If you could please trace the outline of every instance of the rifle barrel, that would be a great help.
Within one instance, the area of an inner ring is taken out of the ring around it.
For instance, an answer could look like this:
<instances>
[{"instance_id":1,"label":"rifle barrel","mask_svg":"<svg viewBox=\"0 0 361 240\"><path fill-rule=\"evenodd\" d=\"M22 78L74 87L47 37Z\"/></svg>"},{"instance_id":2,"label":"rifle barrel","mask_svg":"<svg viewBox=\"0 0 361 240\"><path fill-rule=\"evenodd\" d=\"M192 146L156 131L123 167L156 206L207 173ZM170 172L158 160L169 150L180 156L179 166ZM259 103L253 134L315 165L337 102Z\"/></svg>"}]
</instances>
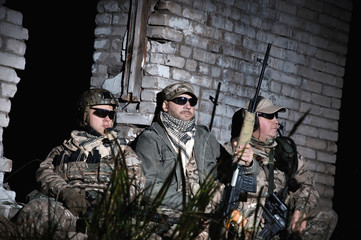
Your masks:
<instances>
[{"instance_id":1,"label":"rifle barrel","mask_svg":"<svg viewBox=\"0 0 361 240\"><path fill-rule=\"evenodd\" d=\"M256 105L256 101L255 101L257 98L258 97L262 82L265 70L265 69L267 65L268 60L271 47L271 45L269 42L268 44L264 59L263 60L262 66L261 73L259 77L258 84L257 86L255 95L253 99L251 100L250 105L250 112L254 113L255 111Z\"/></svg>"},{"instance_id":2,"label":"rifle barrel","mask_svg":"<svg viewBox=\"0 0 361 240\"><path fill-rule=\"evenodd\" d=\"M218 82L218 84L215 98L212 101L214 105L213 108L211 117L211 121L209 125L209 130L211 131L213 123L213 122L215 115L216 107L218 104L218 100L221 84L221 82Z\"/></svg>"}]
</instances>

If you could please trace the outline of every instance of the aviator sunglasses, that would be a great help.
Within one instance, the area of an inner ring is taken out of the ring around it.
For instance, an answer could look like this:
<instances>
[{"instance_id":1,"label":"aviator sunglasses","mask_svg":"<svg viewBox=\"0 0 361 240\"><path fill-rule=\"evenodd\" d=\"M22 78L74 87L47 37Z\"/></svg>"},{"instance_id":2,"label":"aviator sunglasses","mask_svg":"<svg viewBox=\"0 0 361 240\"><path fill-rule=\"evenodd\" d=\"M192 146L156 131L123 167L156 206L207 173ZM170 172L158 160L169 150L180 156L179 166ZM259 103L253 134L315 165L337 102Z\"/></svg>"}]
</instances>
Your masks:
<instances>
[{"instance_id":1,"label":"aviator sunglasses","mask_svg":"<svg viewBox=\"0 0 361 240\"><path fill-rule=\"evenodd\" d=\"M93 112L93 114L101 118L106 118L108 115L110 119L113 119L115 115L115 111L111 111L103 109L95 108L90 108L96 111Z\"/></svg>"},{"instance_id":2,"label":"aviator sunglasses","mask_svg":"<svg viewBox=\"0 0 361 240\"><path fill-rule=\"evenodd\" d=\"M261 117L271 120L275 117L278 119L278 112L277 112L270 114L262 113L258 113L258 117Z\"/></svg>"},{"instance_id":3,"label":"aviator sunglasses","mask_svg":"<svg viewBox=\"0 0 361 240\"><path fill-rule=\"evenodd\" d=\"M197 103L197 100L198 99L194 98L179 97L169 100L179 105L184 105L188 102L189 102L190 106L194 107Z\"/></svg>"}]
</instances>

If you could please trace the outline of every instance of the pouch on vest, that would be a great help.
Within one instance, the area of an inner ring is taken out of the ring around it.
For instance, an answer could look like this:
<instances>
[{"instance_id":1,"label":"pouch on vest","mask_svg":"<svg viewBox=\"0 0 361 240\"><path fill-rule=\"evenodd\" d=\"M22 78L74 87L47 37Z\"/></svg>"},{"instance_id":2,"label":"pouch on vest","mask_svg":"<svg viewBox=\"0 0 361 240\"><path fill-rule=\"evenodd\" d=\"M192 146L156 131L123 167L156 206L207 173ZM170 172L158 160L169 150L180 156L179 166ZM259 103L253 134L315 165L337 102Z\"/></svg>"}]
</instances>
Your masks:
<instances>
[{"instance_id":1,"label":"pouch on vest","mask_svg":"<svg viewBox=\"0 0 361 240\"><path fill-rule=\"evenodd\" d=\"M280 170L284 172L285 172L286 175L288 180L288 190L294 192L300 187L296 180L293 178L295 173L296 173L298 166L298 158L297 154L298 154L296 145L293 140L289 137L284 136L280 136L274 139L277 143L277 147L276 145L275 150L274 156L276 161L275 162L275 167Z\"/></svg>"}]
</instances>

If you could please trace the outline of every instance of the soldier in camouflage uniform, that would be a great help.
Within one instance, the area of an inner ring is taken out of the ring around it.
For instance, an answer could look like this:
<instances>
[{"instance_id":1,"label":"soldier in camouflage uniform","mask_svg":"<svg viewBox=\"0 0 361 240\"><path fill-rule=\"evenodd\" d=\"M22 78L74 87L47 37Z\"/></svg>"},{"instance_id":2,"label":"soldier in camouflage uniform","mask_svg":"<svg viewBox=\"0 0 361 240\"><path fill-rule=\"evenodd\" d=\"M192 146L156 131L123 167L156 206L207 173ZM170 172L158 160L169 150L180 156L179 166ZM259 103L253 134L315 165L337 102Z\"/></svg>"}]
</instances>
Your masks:
<instances>
[{"instance_id":1,"label":"soldier in camouflage uniform","mask_svg":"<svg viewBox=\"0 0 361 240\"><path fill-rule=\"evenodd\" d=\"M119 138L116 131L113 127L115 121L118 104L112 93L102 89L90 89L81 95L78 106L80 130L71 131L71 138L53 149L42 163L36 173L36 179L40 184L41 192L32 192L31 200L19 213L16 219L17 225L22 227L21 231L32 236L40 236L49 230L49 221L56 225L56 238L65 239L69 232L75 232L77 220L81 217L88 217L109 184L114 167L115 157L119 151L123 152L129 175L131 198L143 191L145 179L140 166L140 161L132 149L125 145L125 141Z\"/></svg>"},{"instance_id":2,"label":"soldier in camouflage uniform","mask_svg":"<svg viewBox=\"0 0 361 240\"><path fill-rule=\"evenodd\" d=\"M282 165L282 160L277 158L277 150L283 148L276 148L278 143L275 141L279 125L278 118L278 113L287 111L284 107L275 106L269 99L259 97L256 109L256 120L253 133L250 144L253 148L255 161L259 162L260 168L260 172L257 178L257 193L247 193L243 201L239 203L238 210L246 220L240 224L239 232L245 233L246 239L263 239L259 234L265 226L264 218L262 216L263 210L260 205L264 206L267 196L273 193L278 193L278 197L284 201L289 210L288 225L285 235L292 235L304 240L309 239L317 240L330 238L337 222L337 214L331 209L321 209L317 207L319 194L315 186L313 177L306 164L305 159L296 152L295 158L295 162L290 165ZM248 105L234 114L232 121L232 136L231 143L225 143L227 151L233 152L233 146L236 146L246 109ZM271 238L274 239L283 239L282 233Z\"/></svg>"},{"instance_id":3,"label":"soldier in camouflage uniform","mask_svg":"<svg viewBox=\"0 0 361 240\"><path fill-rule=\"evenodd\" d=\"M135 151L142 161L142 168L146 178L145 190L147 195L154 199L172 172L176 165L176 170L169 187L162 202L159 212L175 218L179 217L181 213L183 200L182 179L185 178L186 202L191 198L195 196L202 183L206 182L206 177L210 174L216 175L216 172L211 172L217 163L222 163L218 169L224 168L230 177L232 173L232 158L205 126L197 125L194 115L194 108L198 100L194 92L192 85L188 83L177 83L168 86L162 90L162 110L154 123L148 128L143 131L138 137ZM205 211L209 213L213 211L220 200L220 191L214 194L210 202ZM242 158L249 166L253 156L252 149L248 144ZM208 239L208 232L206 228L203 232L198 235L197 239ZM168 237L171 231L163 233L158 233L160 237ZM181 163L177 162L179 155Z\"/></svg>"}]
</instances>

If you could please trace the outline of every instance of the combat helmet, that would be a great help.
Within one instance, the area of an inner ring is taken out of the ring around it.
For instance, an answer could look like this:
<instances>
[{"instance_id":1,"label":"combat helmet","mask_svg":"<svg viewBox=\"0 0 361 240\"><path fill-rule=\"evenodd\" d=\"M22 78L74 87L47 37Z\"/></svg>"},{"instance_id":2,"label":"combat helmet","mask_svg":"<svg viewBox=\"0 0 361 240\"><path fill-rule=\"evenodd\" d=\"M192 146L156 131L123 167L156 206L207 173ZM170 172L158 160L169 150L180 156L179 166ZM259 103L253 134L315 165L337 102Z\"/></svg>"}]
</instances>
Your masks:
<instances>
[{"instance_id":1,"label":"combat helmet","mask_svg":"<svg viewBox=\"0 0 361 240\"><path fill-rule=\"evenodd\" d=\"M117 111L118 107L118 103L112 93L104 89L98 88L93 88L95 89L90 89L84 92L80 97L77 104L77 108L79 115L79 119L78 119L80 127L84 127L87 125L87 121L90 107L96 105L111 105L114 107L114 111ZM113 123L115 123L115 115L113 119Z\"/></svg>"}]
</instances>

